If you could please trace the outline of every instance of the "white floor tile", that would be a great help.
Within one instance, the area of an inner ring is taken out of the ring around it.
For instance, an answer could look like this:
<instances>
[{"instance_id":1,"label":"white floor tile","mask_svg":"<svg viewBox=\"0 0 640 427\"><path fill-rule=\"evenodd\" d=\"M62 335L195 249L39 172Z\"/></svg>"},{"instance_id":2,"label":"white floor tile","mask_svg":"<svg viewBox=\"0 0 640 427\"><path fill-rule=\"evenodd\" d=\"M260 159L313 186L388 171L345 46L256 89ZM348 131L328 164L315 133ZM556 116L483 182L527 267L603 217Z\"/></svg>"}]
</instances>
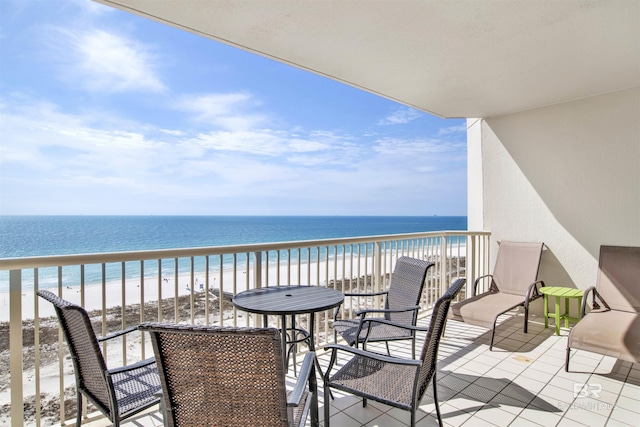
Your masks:
<instances>
[{"instance_id":1,"label":"white floor tile","mask_svg":"<svg viewBox=\"0 0 640 427\"><path fill-rule=\"evenodd\" d=\"M528 335L522 332L522 315L512 320L506 315L503 323L498 326L494 350L490 352L488 346L490 331L453 321L448 322L447 333L441 343L439 357L438 396L444 424L450 427L469 427L602 426L640 426L640 364L634 364L584 351L572 351L571 372L564 372L566 336L556 337L552 328L544 329L542 322L530 322ZM335 427L403 427L409 424L409 412L372 401L364 409L359 397L334 390L335 400L331 401L331 425ZM417 427L436 427L437 421L430 383L417 414ZM159 427L163 422L156 412L151 415L145 414L124 425L132 427ZM410 343L391 343L391 350L393 355L410 355ZM590 393L600 386L599 395L576 396L575 384L589 384ZM319 351L320 364L326 369L329 356ZM323 419L322 381L320 379L320 418ZM91 427L110 425L105 420L87 425ZM423 326L428 325L428 319L421 319ZM348 359L343 357L340 364Z\"/></svg>"}]
</instances>

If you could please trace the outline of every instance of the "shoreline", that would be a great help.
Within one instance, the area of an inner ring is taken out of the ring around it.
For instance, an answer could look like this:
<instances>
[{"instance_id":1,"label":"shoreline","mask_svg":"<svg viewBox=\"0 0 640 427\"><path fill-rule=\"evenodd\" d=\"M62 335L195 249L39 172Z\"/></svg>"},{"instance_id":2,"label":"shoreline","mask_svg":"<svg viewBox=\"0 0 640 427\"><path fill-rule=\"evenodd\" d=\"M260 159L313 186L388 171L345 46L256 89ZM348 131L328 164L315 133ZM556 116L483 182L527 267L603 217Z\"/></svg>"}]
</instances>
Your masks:
<instances>
[{"instance_id":1,"label":"shoreline","mask_svg":"<svg viewBox=\"0 0 640 427\"><path fill-rule=\"evenodd\" d=\"M84 285L84 306L82 302L82 285L66 285L44 288L75 304L82 305L89 311L141 304L157 303L159 294L162 301L192 294L196 297L207 290L207 275L205 271L194 271L192 287L192 272L184 272L177 275L172 274L161 277L155 276L144 277L142 281L140 277L124 278L124 292L122 280L114 280L106 282L103 290L102 283L91 283ZM309 284L314 285L326 285L327 281L336 280L340 281L373 274L373 254L359 259L351 259L344 262L340 259L329 258L328 265L326 260L305 262L300 264L300 273L297 262L281 261L280 265L270 264L262 270L262 282L264 286ZM209 270L208 292L219 289L222 282L222 292L234 294L253 288L254 273L252 269L244 270L244 266L219 270ZM52 305L37 297L33 289L21 291L22 320L31 320L35 318L35 308L37 303L39 317L55 316L55 311ZM0 292L0 323L9 322L10 316L10 292ZM451 258L466 258L466 250L463 245L456 254L450 254ZM439 255L434 252L427 257ZM307 284L307 276L311 280Z\"/></svg>"},{"instance_id":2,"label":"shoreline","mask_svg":"<svg viewBox=\"0 0 640 427\"><path fill-rule=\"evenodd\" d=\"M84 284L84 306L87 311L108 309L139 304L143 301L145 305L150 303L157 304L159 293L162 301L175 298L177 292L178 297L189 296L193 292L195 298L207 290L206 272L193 272L194 286L191 286L191 272L178 274L177 283L173 274L160 279L156 277L144 277L142 290L140 286L140 278L125 279L124 302L122 280L107 281L104 288L104 301L101 283ZM264 268L261 273L264 286L275 286L278 282L278 272L281 285L307 284L307 272L310 268L311 285L322 285L327 283L327 269L325 261L320 261L319 266L317 261L302 264L299 276L297 263L291 263L289 275L287 261L283 261L279 267L269 265L267 278ZM221 288L218 283L222 282L222 291L233 294L253 288L253 270L247 271L237 267L216 271L209 271L208 291ZM34 320L36 300L38 307L38 318L55 316L55 311L52 305L37 297L32 289L22 291L22 320ZM350 262L346 262L343 271L342 263L338 260L338 281L354 277L372 273L372 256L361 258L359 269L356 261L353 265L354 275ZM50 290L58 295L60 290L62 298L76 304L81 305L81 285L70 286L63 285L60 287L38 288ZM0 323L9 321L9 292L0 292ZM335 280L333 276L335 265L330 259L328 275L330 280ZM365 262L368 268L365 272Z\"/></svg>"}]
</instances>

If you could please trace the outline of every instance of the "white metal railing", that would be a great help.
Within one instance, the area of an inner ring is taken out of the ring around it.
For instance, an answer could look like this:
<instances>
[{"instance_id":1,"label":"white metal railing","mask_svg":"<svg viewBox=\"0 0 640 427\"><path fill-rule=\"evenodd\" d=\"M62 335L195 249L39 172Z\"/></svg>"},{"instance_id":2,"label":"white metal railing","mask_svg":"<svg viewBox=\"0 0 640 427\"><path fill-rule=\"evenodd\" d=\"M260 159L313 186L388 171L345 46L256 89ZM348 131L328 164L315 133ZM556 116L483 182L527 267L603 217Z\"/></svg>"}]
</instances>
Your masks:
<instances>
[{"instance_id":1,"label":"white metal railing","mask_svg":"<svg viewBox=\"0 0 640 427\"><path fill-rule=\"evenodd\" d=\"M62 335L49 303L40 304L35 292L46 286L63 298L83 306L100 325L101 335L145 321L176 322L241 326L260 325L262 316L247 315L234 309L228 298L239 292L256 287L305 284L331 287L344 292L356 292L360 289L378 291L385 287L397 259L404 255L435 262L429 272L422 304L424 314L454 279L466 277L468 290L475 279L489 271L489 232L440 231L434 232L231 246L4 259L0 259L0 274L4 273L0 288L9 288L9 293L0 295L0 323L9 321L9 387L0 388L0 409L6 401L10 402L10 414L0 412L0 424L10 418L12 425L41 425L44 419L51 420L51 402L59 401L56 417L63 423L76 413L66 414L64 392L74 381L70 361L66 361ZM127 363L147 357L151 351L149 344L141 335L134 342L123 340L102 348L108 364ZM333 338L329 322L333 312L318 313L315 334L319 349ZM380 306L382 300L358 298L345 301L339 316L351 317L356 309ZM296 323L308 326L308 316L301 316ZM30 416L25 420L24 399ZM269 318L269 324L276 326L278 320ZM7 348L0 348L4 361ZM0 342L6 342L6 336L0 336ZM0 332L6 335L6 326Z\"/></svg>"}]
</instances>

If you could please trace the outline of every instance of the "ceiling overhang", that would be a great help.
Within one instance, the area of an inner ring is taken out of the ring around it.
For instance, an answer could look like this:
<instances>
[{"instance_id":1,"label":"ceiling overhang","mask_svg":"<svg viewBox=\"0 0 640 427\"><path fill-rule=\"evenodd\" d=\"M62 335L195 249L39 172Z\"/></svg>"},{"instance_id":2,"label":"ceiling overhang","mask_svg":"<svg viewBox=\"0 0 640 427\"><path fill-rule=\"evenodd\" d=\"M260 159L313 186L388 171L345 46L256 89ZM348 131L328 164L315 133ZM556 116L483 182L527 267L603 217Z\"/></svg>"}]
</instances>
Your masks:
<instances>
[{"instance_id":1,"label":"ceiling overhang","mask_svg":"<svg viewBox=\"0 0 640 427\"><path fill-rule=\"evenodd\" d=\"M275 0L271 1L163 0L95 0L102 3L310 71L442 117L487 117L503 115L640 86L640 0L599 1L571 0L515 1L511 0L315 1Z\"/></svg>"}]
</instances>

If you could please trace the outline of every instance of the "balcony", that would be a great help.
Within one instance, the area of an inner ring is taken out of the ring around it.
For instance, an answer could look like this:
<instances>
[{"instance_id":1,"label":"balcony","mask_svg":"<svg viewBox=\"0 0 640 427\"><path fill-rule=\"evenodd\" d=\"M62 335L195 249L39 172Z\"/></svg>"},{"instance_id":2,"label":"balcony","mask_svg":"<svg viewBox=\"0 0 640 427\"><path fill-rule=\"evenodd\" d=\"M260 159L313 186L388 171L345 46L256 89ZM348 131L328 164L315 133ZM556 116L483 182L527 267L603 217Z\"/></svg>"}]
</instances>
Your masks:
<instances>
[{"instance_id":1,"label":"balcony","mask_svg":"<svg viewBox=\"0 0 640 427\"><path fill-rule=\"evenodd\" d=\"M467 288L459 296L464 299L473 280L489 271L489 232L435 232L413 234L237 246L0 260L0 270L8 279L10 292L1 303L10 310L3 310L0 319L4 324L2 331L3 375L0 392L0 424L33 425L72 424L76 413L73 370L50 306L34 297L34 290L51 285L64 298L84 305L90 312L100 335L148 320L241 326L259 324L261 318L235 310L225 298L247 289L285 284L308 284L333 287L346 292L364 288L383 289L396 259L403 255L432 260L435 264L428 274L420 321L426 327L431 305L454 278L467 277ZM443 420L449 426L636 425L640 414L640 366L581 351L572 352L572 373L563 372L567 329L557 336L533 315L527 335L522 332L522 317L506 317L496 333L495 351L488 351L489 334L486 330L451 321L440 347L438 384ZM336 393L331 410L332 426L407 426L408 413L373 402L365 409L355 397ZM131 363L152 353L149 342L139 338L102 347L109 364ZM328 313L318 314L315 333L318 349L333 340ZM432 398L428 392L422 402L418 426L437 425ZM156 407L129 421L127 425L162 426L162 419ZM350 317L356 307L379 307L379 300L346 301L341 316ZM109 425L108 421L85 405L82 409L89 425ZM392 346L393 354L410 356L410 344L397 343ZM327 367L328 355L319 350L320 365ZM300 316L297 323L308 326L308 317ZM277 326L277 319L269 318L270 326Z\"/></svg>"},{"instance_id":2,"label":"balcony","mask_svg":"<svg viewBox=\"0 0 640 427\"><path fill-rule=\"evenodd\" d=\"M636 426L640 416L640 366L579 350L572 358L572 372L563 372L567 330L563 330L561 336L553 335L553 328L545 329L543 322L535 318L530 322L528 335L522 332L522 316L504 321L497 334L499 340L493 352L488 350L489 334L484 330L453 321L448 322L446 334L440 345L439 361L438 395L444 426L531 426ZM400 427L409 425L409 413L372 401L363 409L360 399L335 391L331 409L331 425L339 427L365 426ZM422 401L416 425L422 427L438 425L430 390ZM162 426L162 418L157 409L152 409L124 425L151 427ZM391 345L392 354L410 356L410 344L397 342ZM91 421L90 426L106 426L110 424L106 419ZM328 363L328 355L320 352L320 364L324 369ZM320 390L320 421L324 420L322 407L323 395ZM426 316L419 323L423 326L429 325ZM378 351L387 351L381 346Z\"/></svg>"}]
</instances>

